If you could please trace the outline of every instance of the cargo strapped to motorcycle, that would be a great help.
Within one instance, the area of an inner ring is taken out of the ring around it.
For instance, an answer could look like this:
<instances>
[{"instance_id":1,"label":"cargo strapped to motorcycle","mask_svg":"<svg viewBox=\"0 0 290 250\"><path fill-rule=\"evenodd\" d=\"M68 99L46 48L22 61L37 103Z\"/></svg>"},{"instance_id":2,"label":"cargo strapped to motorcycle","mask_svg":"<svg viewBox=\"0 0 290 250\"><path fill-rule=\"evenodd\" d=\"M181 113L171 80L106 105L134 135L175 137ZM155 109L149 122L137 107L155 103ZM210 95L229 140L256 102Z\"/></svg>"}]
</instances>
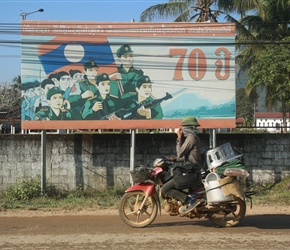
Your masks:
<instances>
[{"instance_id":1,"label":"cargo strapped to motorcycle","mask_svg":"<svg viewBox=\"0 0 290 250\"><path fill-rule=\"evenodd\" d=\"M143 167L138 167L131 171L130 172L131 176L134 183L142 183L150 179L151 177L152 169L147 168Z\"/></svg>"},{"instance_id":2,"label":"cargo strapped to motorcycle","mask_svg":"<svg viewBox=\"0 0 290 250\"><path fill-rule=\"evenodd\" d=\"M245 194L241 188L237 179L232 177L226 177L224 178L216 180L219 182L220 186L214 187L207 190L206 189L206 193L207 193L215 189L221 189L223 193L226 197L230 195L234 195L236 197L240 198L244 200L246 198Z\"/></svg>"}]
</instances>

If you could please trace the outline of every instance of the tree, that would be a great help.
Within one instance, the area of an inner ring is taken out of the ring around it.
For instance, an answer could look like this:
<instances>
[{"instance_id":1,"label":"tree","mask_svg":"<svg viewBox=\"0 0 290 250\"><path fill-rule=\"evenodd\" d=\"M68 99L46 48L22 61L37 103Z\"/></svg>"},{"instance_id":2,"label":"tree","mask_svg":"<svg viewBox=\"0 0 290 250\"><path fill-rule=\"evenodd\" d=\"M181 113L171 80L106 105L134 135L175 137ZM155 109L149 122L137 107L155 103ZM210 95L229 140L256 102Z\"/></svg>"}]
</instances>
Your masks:
<instances>
[{"instance_id":1,"label":"tree","mask_svg":"<svg viewBox=\"0 0 290 250\"><path fill-rule=\"evenodd\" d=\"M4 82L0 83L0 110L3 109L14 110L21 107L21 79L19 75L18 77L14 78L13 85L7 82Z\"/></svg>"},{"instance_id":2,"label":"tree","mask_svg":"<svg viewBox=\"0 0 290 250\"><path fill-rule=\"evenodd\" d=\"M256 15L250 15L243 17L237 25L237 47L240 51L239 55L235 58L241 69L246 71L249 78L246 85L246 92L249 94L260 87L264 88L266 92L266 99L265 97L266 107L270 110L278 101L282 101L283 122L286 126L286 105L289 101L289 92L288 88L289 82L273 77L278 75L276 69L279 71L285 68L286 64L281 65L280 59L283 55L280 52L282 48L288 50L285 45L289 44L289 39L284 39L290 35L289 29L290 11L290 1L288 0L267 1L263 0L254 0L257 4ZM270 60L272 64L270 64L265 60Z\"/></svg>"},{"instance_id":3,"label":"tree","mask_svg":"<svg viewBox=\"0 0 290 250\"><path fill-rule=\"evenodd\" d=\"M20 75L16 76L13 80L13 89L16 89L21 90L21 85L22 83L21 76Z\"/></svg>"},{"instance_id":4,"label":"tree","mask_svg":"<svg viewBox=\"0 0 290 250\"><path fill-rule=\"evenodd\" d=\"M250 97L246 95L245 90L244 88L241 88L237 90L236 97L236 114L237 118L243 118L247 121L251 121L252 122L254 118L255 109L256 109L255 105L257 97L258 96L254 96L254 92Z\"/></svg>"},{"instance_id":5,"label":"tree","mask_svg":"<svg viewBox=\"0 0 290 250\"><path fill-rule=\"evenodd\" d=\"M237 62L241 68L241 70L246 70L254 65L256 59L264 52L265 46L269 43L277 42L289 35L289 29L288 25L290 17L290 1L288 0L267 1L263 0L248 0L248 1L256 4L255 10L257 14L253 15L249 15L242 17L239 21L235 21L237 32L237 48L240 52L236 59Z\"/></svg>"},{"instance_id":6,"label":"tree","mask_svg":"<svg viewBox=\"0 0 290 250\"><path fill-rule=\"evenodd\" d=\"M283 122L283 126L286 127L286 110L290 100L290 36L282 40L284 42L289 42L287 43L275 44L267 45L264 53L259 56L255 61L255 65L251 67L248 71L248 78L246 86L246 92L252 91L254 89L261 86L266 88L266 100L267 108L271 109L279 100L282 104Z\"/></svg>"},{"instance_id":7,"label":"tree","mask_svg":"<svg viewBox=\"0 0 290 250\"><path fill-rule=\"evenodd\" d=\"M162 20L166 19L175 22L188 22L192 21L199 22L217 22L219 14L224 14L226 19L230 21L236 20L231 16L227 14L235 12L243 16L245 12L254 8L256 1L227 0L170 0L166 3L154 5L148 8L141 13L140 18L141 22L158 20ZM213 5L216 9L212 9Z\"/></svg>"}]
</instances>

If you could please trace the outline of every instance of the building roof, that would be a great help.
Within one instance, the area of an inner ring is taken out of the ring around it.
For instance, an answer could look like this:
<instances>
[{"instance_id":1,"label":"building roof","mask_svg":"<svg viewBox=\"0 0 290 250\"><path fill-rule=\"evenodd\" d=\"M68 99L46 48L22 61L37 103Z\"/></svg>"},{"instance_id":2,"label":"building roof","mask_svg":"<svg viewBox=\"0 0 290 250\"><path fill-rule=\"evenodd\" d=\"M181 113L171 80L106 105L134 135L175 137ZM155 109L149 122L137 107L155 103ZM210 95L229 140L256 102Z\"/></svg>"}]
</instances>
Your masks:
<instances>
[{"instance_id":1,"label":"building roof","mask_svg":"<svg viewBox=\"0 0 290 250\"><path fill-rule=\"evenodd\" d=\"M244 123L245 121L245 119L243 118L236 118L236 124L240 123Z\"/></svg>"},{"instance_id":2,"label":"building roof","mask_svg":"<svg viewBox=\"0 0 290 250\"><path fill-rule=\"evenodd\" d=\"M255 118L261 118L259 119L263 118L268 119L270 118L275 119L281 119L283 118L282 114L283 116L282 112L256 112L255 114ZM286 116L288 118L290 118L290 115L287 111Z\"/></svg>"},{"instance_id":3,"label":"building roof","mask_svg":"<svg viewBox=\"0 0 290 250\"><path fill-rule=\"evenodd\" d=\"M18 109L10 111L6 109L4 109L0 110L0 122L21 122L21 108Z\"/></svg>"}]
</instances>

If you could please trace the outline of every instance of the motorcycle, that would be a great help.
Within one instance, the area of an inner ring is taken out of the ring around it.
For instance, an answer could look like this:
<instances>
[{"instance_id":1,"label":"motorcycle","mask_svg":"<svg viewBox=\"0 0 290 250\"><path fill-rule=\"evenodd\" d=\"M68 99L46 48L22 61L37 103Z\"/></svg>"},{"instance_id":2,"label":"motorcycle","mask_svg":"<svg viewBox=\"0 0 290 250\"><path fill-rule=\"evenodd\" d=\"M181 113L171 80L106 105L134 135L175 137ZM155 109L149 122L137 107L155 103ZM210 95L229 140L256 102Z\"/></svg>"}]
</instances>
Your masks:
<instances>
[{"instance_id":1,"label":"motorcycle","mask_svg":"<svg viewBox=\"0 0 290 250\"><path fill-rule=\"evenodd\" d=\"M246 198L250 198L253 193L244 191L244 181L249 175L242 162L242 155L237 153L228 142L205 153L204 169L200 175L202 180L199 182L193 182L193 185L183 190L189 194L193 193L197 202L193 208L186 212L187 204L183 204L175 198L163 195L161 192L162 185L172 178L172 173L178 163L174 158L164 156L156 158L153 164L153 168L147 168L141 167L136 169L130 173L135 184L127 189L121 199L118 207L119 215L123 222L128 225L135 228L141 228L150 225L155 219L159 211L161 216L162 200L164 210L171 216L185 216L191 219L196 218L207 218L213 222L217 227L230 227L238 225L242 220L246 213Z\"/></svg>"}]
</instances>

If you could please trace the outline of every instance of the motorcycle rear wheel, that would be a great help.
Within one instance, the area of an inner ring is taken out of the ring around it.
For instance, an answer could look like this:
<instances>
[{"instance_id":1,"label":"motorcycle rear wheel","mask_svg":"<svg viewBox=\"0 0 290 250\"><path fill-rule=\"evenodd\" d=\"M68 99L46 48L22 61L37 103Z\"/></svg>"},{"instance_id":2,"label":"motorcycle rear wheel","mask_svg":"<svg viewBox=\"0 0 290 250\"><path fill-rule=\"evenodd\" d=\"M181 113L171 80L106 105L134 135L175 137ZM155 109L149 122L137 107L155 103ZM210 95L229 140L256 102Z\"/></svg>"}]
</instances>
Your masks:
<instances>
[{"instance_id":1,"label":"motorcycle rear wheel","mask_svg":"<svg viewBox=\"0 0 290 250\"><path fill-rule=\"evenodd\" d=\"M215 224L220 227L231 227L235 226L240 223L243 218L244 218L246 211L246 203L243 199L238 198L232 202L228 202L225 206L222 206L222 210L218 212L208 212L208 216L211 221Z\"/></svg>"},{"instance_id":2,"label":"motorcycle rear wheel","mask_svg":"<svg viewBox=\"0 0 290 250\"><path fill-rule=\"evenodd\" d=\"M155 198L151 196L147 198L145 204L140 211L140 204L144 201L145 197L145 193L141 191L135 191L133 192L129 192L124 194L120 201L118 210L120 216L123 221L128 225L135 228L140 228L145 227L152 223L155 219L157 215L158 211L158 204Z\"/></svg>"}]
</instances>

